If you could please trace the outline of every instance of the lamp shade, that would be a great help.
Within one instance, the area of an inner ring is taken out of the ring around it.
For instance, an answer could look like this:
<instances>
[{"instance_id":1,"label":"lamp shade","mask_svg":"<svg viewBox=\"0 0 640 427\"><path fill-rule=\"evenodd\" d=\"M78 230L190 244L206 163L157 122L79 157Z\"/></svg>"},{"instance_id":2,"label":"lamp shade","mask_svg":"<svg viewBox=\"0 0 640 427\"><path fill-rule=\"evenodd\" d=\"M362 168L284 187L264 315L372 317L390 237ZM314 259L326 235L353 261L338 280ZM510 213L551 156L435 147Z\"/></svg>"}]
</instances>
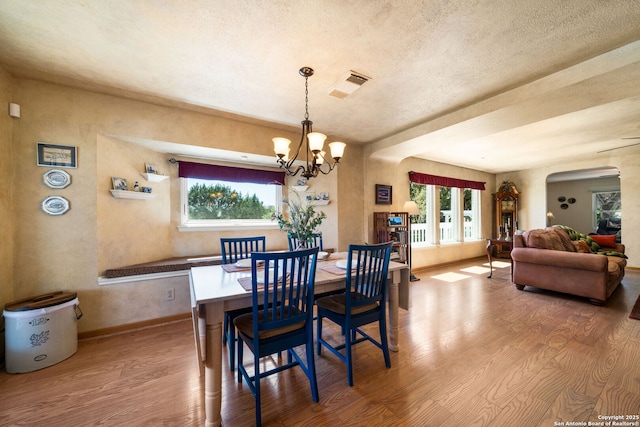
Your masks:
<instances>
[{"instance_id":1,"label":"lamp shade","mask_svg":"<svg viewBox=\"0 0 640 427\"><path fill-rule=\"evenodd\" d=\"M419 215L420 213L419 207L417 205L415 201L406 201L403 206L402 210L406 212L410 215Z\"/></svg>"},{"instance_id":2,"label":"lamp shade","mask_svg":"<svg viewBox=\"0 0 640 427\"><path fill-rule=\"evenodd\" d=\"M333 142L329 144L329 145L331 152L331 157L337 160L342 158L346 144L342 142Z\"/></svg>"},{"instance_id":3,"label":"lamp shade","mask_svg":"<svg viewBox=\"0 0 640 427\"><path fill-rule=\"evenodd\" d=\"M327 137L323 134L318 132L310 132L307 136L309 143L309 148L313 154L321 152L325 141Z\"/></svg>"},{"instance_id":4,"label":"lamp shade","mask_svg":"<svg viewBox=\"0 0 640 427\"><path fill-rule=\"evenodd\" d=\"M276 154L277 155L281 157L286 156L289 152L289 146L291 142L289 139L280 137L276 137L272 139L274 144L274 150Z\"/></svg>"}]
</instances>

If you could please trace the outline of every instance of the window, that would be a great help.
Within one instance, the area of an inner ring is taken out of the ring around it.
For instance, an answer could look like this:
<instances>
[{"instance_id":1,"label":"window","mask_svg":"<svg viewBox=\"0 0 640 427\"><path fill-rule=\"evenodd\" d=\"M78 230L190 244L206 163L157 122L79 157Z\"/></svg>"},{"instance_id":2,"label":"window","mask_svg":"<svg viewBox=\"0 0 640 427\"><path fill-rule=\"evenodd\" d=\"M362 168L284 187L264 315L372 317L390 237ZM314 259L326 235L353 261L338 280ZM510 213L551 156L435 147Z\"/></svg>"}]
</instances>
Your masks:
<instances>
[{"instance_id":1,"label":"window","mask_svg":"<svg viewBox=\"0 0 640 427\"><path fill-rule=\"evenodd\" d=\"M459 196L458 189L444 186L439 186L439 193L440 207L439 218L440 240L441 243L454 242L458 240L458 234L457 220L459 216L458 203Z\"/></svg>"},{"instance_id":2,"label":"window","mask_svg":"<svg viewBox=\"0 0 640 427\"><path fill-rule=\"evenodd\" d=\"M480 225L481 221L480 212L480 191L474 189L464 188L464 198L463 202L464 206L464 217L463 240L467 241L474 240L480 240L480 232L481 228Z\"/></svg>"},{"instance_id":3,"label":"window","mask_svg":"<svg viewBox=\"0 0 640 427\"><path fill-rule=\"evenodd\" d=\"M598 223L601 219L614 218L621 218L621 191L610 191L606 192L593 192L593 200L594 230Z\"/></svg>"},{"instance_id":4,"label":"window","mask_svg":"<svg viewBox=\"0 0 640 427\"><path fill-rule=\"evenodd\" d=\"M280 179L280 174L273 172L185 162L180 162L179 169L181 192L181 231L211 227L216 229L227 228L277 228L277 223L270 219L274 213L279 213L282 205L282 187L279 182L274 182L273 178Z\"/></svg>"},{"instance_id":5,"label":"window","mask_svg":"<svg viewBox=\"0 0 640 427\"><path fill-rule=\"evenodd\" d=\"M412 245L417 247L445 243L480 240L481 219L480 210L480 190L476 189L452 187L435 185L426 185L410 182L410 197L419 207L421 213L413 218L412 227Z\"/></svg>"}]
</instances>

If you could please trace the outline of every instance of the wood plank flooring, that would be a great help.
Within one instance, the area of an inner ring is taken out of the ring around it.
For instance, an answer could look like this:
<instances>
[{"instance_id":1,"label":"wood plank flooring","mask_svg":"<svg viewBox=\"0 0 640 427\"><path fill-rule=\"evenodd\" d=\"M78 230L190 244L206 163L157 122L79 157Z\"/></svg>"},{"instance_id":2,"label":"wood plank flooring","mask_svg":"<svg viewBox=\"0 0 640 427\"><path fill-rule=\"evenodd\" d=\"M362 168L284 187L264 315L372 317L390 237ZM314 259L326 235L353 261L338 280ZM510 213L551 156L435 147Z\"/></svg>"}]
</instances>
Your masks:
<instances>
[{"instance_id":1,"label":"wood plank flooring","mask_svg":"<svg viewBox=\"0 0 640 427\"><path fill-rule=\"evenodd\" d=\"M263 426L270 426L527 426L555 426L561 423L599 421L598 416L638 416L640 406L640 321L627 318L640 290L640 271L628 271L622 285L605 307L594 306L584 299L528 288L519 292L510 282L509 268L497 268L490 280L487 276L484 257L417 273L422 280L411 284L411 310L400 312L400 352L391 354L392 369L385 369L381 352L366 342L355 347L354 387L347 387L344 365L326 351L317 360L320 403L312 403L308 381L299 369L290 370L263 381ZM196 363L190 320L178 322L123 334L80 341L78 352L66 361L33 373L11 375L0 372L0 426L196 426L204 424L202 386ZM251 426L254 422L254 400L246 385L239 385L224 359L222 418L226 426ZM338 340L340 331L326 323L324 328Z\"/></svg>"}]
</instances>

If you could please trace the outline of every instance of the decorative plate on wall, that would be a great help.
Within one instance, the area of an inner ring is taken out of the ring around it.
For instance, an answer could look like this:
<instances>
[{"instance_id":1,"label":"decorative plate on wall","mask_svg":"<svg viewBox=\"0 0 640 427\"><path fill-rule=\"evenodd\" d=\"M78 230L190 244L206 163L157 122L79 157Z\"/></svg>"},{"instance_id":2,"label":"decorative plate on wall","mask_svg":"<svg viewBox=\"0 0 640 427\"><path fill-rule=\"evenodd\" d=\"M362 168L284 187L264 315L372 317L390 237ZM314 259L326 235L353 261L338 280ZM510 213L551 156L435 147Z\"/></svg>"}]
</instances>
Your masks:
<instances>
[{"instance_id":1,"label":"decorative plate on wall","mask_svg":"<svg viewBox=\"0 0 640 427\"><path fill-rule=\"evenodd\" d=\"M557 198L558 202L562 203L566 201L566 197L565 196L561 196Z\"/></svg>"},{"instance_id":2,"label":"decorative plate on wall","mask_svg":"<svg viewBox=\"0 0 640 427\"><path fill-rule=\"evenodd\" d=\"M568 204L564 203L560 205L561 209L566 209L570 206Z\"/></svg>"},{"instance_id":3,"label":"decorative plate on wall","mask_svg":"<svg viewBox=\"0 0 640 427\"><path fill-rule=\"evenodd\" d=\"M65 213L69 210L69 202L65 198L58 196L50 196L43 200L42 205L43 211L50 215L61 215Z\"/></svg>"},{"instance_id":4,"label":"decorative plate on wall","mask_svg":"<svg viewBox=\"0 0 640 427\"><path fill-rule=\"evenodd\" d=\"M52 169L43 174L43 181L47 186L51 188L55 188L59 189L67 187L71 182L71 177L66 171L56 169Z\"/></svg>"},{"instance_id":5,"label":"decorative plate on wall","mask_svg":"<svg viewBox=\"0 0 640 427\"><path fill-rule=\"evenodd\" d=\"M572 204L576 202L576 199L574 198L570 198L567 200L569 204Z\"/></svg>"}]
</instances>

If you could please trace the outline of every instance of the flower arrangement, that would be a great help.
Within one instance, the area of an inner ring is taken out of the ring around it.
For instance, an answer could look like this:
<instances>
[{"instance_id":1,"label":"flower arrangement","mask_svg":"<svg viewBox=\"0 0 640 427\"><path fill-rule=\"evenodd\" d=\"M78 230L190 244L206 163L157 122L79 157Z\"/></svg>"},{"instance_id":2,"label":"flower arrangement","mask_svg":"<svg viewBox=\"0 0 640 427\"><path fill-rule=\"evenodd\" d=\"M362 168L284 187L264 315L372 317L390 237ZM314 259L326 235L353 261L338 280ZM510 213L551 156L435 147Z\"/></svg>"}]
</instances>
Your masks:
<instances>
[{"instance_id":1,"label":"flower arrangement","mask_svg":"<svg viewBox=\"0 0 640 427\"><path fill-rule=\"evenodd\" d=\"M313 238L322 222L326 218L326 214L322 211L316 212L312 200L302 200L298 193L293 193L293 197L290 196L289 200L285 200L285 203L288 207L288 219L281 213L273 215L273 219L276 219L281 230L286 232L291 235L295 236L299 242L309 243L313 242Z\"/></svg>"}]
</instances>

